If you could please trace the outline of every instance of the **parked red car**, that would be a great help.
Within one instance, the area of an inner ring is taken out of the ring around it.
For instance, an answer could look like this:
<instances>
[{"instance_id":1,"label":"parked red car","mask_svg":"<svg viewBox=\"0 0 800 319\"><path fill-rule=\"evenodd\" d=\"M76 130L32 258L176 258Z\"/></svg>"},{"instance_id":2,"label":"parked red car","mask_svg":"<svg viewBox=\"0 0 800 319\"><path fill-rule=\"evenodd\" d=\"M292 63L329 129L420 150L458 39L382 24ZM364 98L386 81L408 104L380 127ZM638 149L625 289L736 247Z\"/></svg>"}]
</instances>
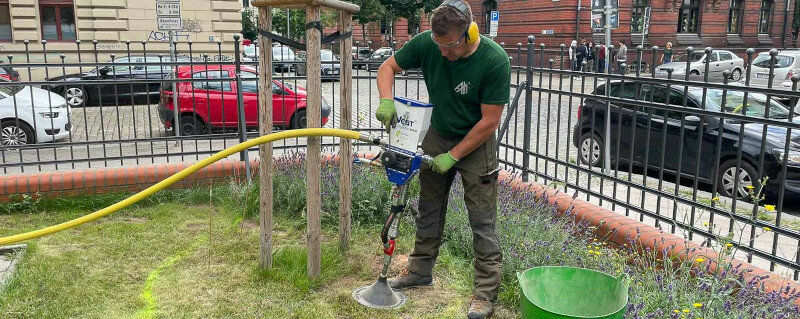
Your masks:
<instances>
[{"instance_id":1,"label":"parked red car","mask_svg":"<svg viewBox=\"0 0 800 319\"><path fill-rule=\"evenodd\" d=\"M180 118L180 135L202 134L213 129L238 128L237 93L236 81L223 79L234 79L235 65L195 65L178 67L177 79L195 79L191 82L178 82L178 99ZM273 110L273 125L291 129L306 127L306 90L301 87L295 87L287 83L273 81L272 88ZM244 100L245 121L248 128L258 128L258 74L255 68L242 65L241 70L243 79L241 88ZM172 128L174 115L172 82L162 82L158 110L160 119L167 129ZM331 110L326 100L322 97L322 124L326 124ZM169 79L175 78L170 74Z\"/></svg>"}]
</instances>

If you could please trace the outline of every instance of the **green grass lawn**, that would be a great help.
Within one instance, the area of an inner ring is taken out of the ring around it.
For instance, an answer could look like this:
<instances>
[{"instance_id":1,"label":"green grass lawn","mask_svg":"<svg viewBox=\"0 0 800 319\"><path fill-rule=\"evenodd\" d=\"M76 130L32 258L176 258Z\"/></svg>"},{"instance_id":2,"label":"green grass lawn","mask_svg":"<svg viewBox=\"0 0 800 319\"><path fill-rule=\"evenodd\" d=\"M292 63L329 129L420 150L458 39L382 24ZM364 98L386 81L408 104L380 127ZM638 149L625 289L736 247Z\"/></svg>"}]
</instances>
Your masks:
<instances>
[{"instance_id":1,"label":"green grass lawn","mask_svg":"<svg viewBox=\"0 0 800 319\"><path fill-rule=\"evenodd\" d=\"M372 283L377 277L381 255L377 229L380 224L354 226L352 250L344 254L337 251L336 228L329 223L324 228L322 276L310 281L306 275L306 255L304 228L301 213L276 212L274 268L266 270L258 268L258 221L249 211L243 220L241 206L233 205L237 186L214 187L214 192L229 197L218 203L208 203L208 188L172 191L157 196L148 202L76 228L28 242L29 248L16 277L0 296L1 318L399 318L451 318L464 316L471 288L470 262L445 250L436 269L437 283L434 287L407 291L410 300L399 310L372 310L357 304L351 297L353 288ZM61 200L46 200L38 203L34 213L16 213L0 215L0 235L35 229L77 217L122 197L122 193ZM404 224L393 272L404 267L404 255L409 252L413 234L408 224ZM518 318L514 311L500 309L496 318Z\"/></svg>"}]
</instances>

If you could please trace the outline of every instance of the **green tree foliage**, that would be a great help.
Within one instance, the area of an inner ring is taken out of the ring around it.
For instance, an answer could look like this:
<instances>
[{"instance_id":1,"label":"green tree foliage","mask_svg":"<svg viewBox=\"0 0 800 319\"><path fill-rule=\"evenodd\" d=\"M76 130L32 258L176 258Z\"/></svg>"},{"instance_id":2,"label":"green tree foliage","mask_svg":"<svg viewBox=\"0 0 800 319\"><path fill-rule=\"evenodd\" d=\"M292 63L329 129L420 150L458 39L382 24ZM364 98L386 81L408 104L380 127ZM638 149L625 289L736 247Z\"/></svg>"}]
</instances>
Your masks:
<instances>
[{"instance_id":1,"label":"green tree foliage","mask_svg":"<svg viewBox=\"0 0 800 319\"><path fill-rule=\"evenodd\" d=\"M242 11L242 34L243 38L255 41L258 34L256 28L255 11L251 8L247 8Z\"/></svg>"},{"instance_id":2,"label":"green tree foliage","mask_svg":"<svg viewBox=\"0 0 800 319\"><path fill-rule=\"evenodd\" d=\"M300 40L304 38L305 34L306 15L304 10L288 9L289 29L288 37L295 40ZM287 36L287 9L276 9L278 8L272 10L273 30L272 31ZM338 12L334 11L321 11L321 21L324 27L331 27L336 25L336 21L338 21Z\"/></svg>"}]
</instances>

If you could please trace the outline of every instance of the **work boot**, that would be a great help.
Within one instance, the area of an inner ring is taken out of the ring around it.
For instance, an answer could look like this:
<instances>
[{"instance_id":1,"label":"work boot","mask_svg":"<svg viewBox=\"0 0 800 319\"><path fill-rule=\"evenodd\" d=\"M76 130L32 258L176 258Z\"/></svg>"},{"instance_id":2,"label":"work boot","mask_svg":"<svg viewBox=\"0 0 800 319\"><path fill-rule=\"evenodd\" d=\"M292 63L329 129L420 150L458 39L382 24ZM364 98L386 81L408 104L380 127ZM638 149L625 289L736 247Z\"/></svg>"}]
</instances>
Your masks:
<instances>
[{"instance_id":1,"label":"work boot","mask_svg":"<svg viewBox=\"0 0 800 319\"><path fill-rule=\"evenodd\" d=\"M482 319L487 318L491 316L493 311L493 302L476 296L472 296L470 303L470 307L466 317L469 319Z\"/></svg>"},{"instance_id":2,"label":"work boot","mask_svg":"<svg viewBox=\"0 0 800 319\"><path fill-rule=\"evenodd\" d=\"M391 278L387 281L390 287L397 290L411 287L428 286L433 286L433 276L425 276L418 274L412 272L405 268L397 277Z\"/></svg>"}]
</instances>

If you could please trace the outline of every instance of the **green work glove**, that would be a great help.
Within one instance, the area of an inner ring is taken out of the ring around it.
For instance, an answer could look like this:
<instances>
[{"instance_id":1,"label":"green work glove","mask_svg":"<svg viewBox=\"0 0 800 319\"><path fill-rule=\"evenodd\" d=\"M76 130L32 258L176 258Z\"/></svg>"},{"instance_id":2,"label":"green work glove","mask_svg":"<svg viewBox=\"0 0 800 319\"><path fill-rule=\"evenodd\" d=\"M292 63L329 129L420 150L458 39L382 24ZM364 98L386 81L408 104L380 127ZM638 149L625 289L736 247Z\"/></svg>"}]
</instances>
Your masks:
<instances>
[{"instance_id":1,"label":"green work glove","mask_svg":"<svg viewBox=\"0 0 800 319\"><path fill-rule=\"evenodd\" d=\"M431 163L431 169L437 173L444 174L452 168L459 160L455 158L448 152L439 155L434 158Z\"/></svg>"},{"instance_id":2,"label":"green work glove","mask_svg":"<svg viewBox=\"0 0 800 319\"><path fill-rule=\"evenodd\" d=\"M387 98L380 98L380 103L374 116L382 123L388 132L390 126L394 127L397 120L397 115L393 99Z\"/></svg>"}]
</instances>

